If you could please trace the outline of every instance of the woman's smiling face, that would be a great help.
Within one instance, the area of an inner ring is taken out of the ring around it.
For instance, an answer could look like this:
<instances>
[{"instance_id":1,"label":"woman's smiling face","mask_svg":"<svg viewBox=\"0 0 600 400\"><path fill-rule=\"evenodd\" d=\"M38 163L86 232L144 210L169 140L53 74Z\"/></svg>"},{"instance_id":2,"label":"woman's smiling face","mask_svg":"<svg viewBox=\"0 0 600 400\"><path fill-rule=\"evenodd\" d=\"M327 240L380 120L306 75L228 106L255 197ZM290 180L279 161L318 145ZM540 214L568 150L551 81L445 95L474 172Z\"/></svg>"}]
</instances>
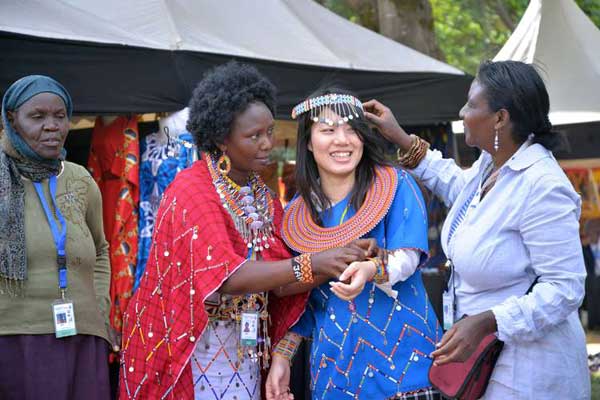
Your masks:
<instances>
[{"instance_id":1,"label":"woman's smiling face","mask_svg":"<svg viewBox=\"0 0 600 400\"><path fill-rule=\"evenodd\" d=\"M319 171L320 176L328 175L332 177L344 177L354 173L362 158L363 152L363 142L357 133L350 124L346 123L340 125L336 123L332 125L322 122L315 122L311 128L310 142L308 144L308 150L312 152ZM338 121L342 118L331 110L328 114L328 118L334 121Z\"/></svg>"}]
</instances>

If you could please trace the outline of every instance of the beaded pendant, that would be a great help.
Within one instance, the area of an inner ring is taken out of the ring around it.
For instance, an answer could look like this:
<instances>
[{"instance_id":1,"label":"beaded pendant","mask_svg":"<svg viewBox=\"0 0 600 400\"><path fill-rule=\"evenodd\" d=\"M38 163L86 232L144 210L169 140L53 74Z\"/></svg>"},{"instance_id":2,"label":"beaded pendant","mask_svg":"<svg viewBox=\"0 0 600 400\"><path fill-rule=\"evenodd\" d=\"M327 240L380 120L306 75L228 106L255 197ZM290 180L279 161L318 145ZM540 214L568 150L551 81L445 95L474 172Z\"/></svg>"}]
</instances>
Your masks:
<instances>
[{"instance_id":1,"label":"beaded pendant","mask_svg":"<svg viewBox=\"0 0 600 400\"><path fill-rule=\"evenodd\" d=\"M229 213L237 230L249 249L259 252L270 247L269 241L274 242L273 233L273 221L274 211L273 200L269 193L269 189L259 176L253 172L245 186L240 186L227 176L219 173L216 159L207 153L206 158L208 169L223 206Z\"/></svg>"}]
</instances>

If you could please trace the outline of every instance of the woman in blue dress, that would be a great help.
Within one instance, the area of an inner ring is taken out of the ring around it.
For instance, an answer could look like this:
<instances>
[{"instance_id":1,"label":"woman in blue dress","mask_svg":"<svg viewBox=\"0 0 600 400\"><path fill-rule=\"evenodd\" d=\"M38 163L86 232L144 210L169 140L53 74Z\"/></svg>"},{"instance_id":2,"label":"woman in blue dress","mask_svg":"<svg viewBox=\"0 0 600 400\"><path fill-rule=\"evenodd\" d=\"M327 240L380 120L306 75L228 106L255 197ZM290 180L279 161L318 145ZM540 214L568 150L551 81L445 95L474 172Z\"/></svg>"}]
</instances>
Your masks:
<instances>
[{"instance_id":1,"label":"woman in blue dress","mask_svg":"<svg viewBox=\"0 0 600 400\"><path fill-rule=\"evenodd\" d=\"M380 137L367 125L360 100L340 90L328 89L318 92L294 108L292 117L299 120L297 148L296 182L300 194L286 210L282 235L287 244L296 252L305 254L339 246L359 238L375 238L380 248L379 257L351 264L335 282L322 277L310 294L304 314L274 349L272 365L266 385L267 399L289 399L290 361L302 339L311 339L310 356L312 399L433 399L439 396L431 387L427 375L432 361L429 356L442 336L442 331L426 293L418 267L428 253L426 207L419 187L407 172L396 168L386 161Z\"/></svg>"}]
</instances>

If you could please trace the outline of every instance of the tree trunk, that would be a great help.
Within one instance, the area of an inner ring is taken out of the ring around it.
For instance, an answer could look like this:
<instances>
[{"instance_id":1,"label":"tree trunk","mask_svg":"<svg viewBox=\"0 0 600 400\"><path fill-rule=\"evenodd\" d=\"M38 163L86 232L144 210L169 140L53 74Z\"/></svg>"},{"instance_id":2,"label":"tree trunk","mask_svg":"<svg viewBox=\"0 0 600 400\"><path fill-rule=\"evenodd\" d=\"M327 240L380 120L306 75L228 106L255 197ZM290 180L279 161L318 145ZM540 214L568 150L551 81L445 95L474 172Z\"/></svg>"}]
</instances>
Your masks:
<instances>
[{"instance_id":1,"label":"tree trunk","mask_svg":"<svg viewBox=\"0 0 600 400\"><path fill-rule=\"evenodd\" d=\"M408 46L420 52L440 60L444 60L443 54L437 45L435 38L434 24L431 5L429 0L377 0L378 15L379 23L379 30L381 34Z\"/></svg>"}]
</instances>

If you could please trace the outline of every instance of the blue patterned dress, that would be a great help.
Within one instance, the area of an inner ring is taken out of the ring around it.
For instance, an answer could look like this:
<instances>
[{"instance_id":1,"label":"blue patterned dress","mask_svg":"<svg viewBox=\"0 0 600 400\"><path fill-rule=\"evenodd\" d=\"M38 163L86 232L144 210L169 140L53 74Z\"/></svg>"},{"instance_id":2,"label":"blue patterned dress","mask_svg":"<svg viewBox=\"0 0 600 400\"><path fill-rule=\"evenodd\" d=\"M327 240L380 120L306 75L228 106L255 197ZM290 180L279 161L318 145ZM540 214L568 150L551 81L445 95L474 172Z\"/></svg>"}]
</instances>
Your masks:
<instances>
[{"instance_id":1,"label":"blue patterned dress","mask_svg":"<svg viewBox=\"0 0 600 400\"><path fill-rule=\"evenodd\" d=\"M169 141L163 133L158 132L147 135L141 142L140 189L139 218L138 228L139 234L137 263L134 286L135 291L144 272L150 250L152 235L154 228L155 217L163 194L168 185L172 182L178 172L188 167L197 159L196 152L192 137L189 133L180 134L177 138L170 137Z\"/></svg>"},{"instance_id":2,"label":"blue patterned dress","mask_svg":"<svg viewBox=\"0 0 600 400\"><path fill-rule=\"evenodd\" d=\"M428 298L422 280L421 273L418 269L410 278L393 286L398 295L393 299L372 283L367 283L361 294L352 301L345 301L335 296L327 282L312 290L305 313L291 331L312 340L310 359L311 371L311 387L314 399L384 399L431 387L428 377L428 370L432 361L428 355L434 350L435 343L441 339L443 333ZM403 171L398 171L398 180L394 197L388 212L378 224L363 237L375 238L379 245L389 250L402 249L417 249L427 254L427 217L425 205L419 188L411 176ZM339 226L342 218L347 222L356 212L347 198L321 214L324 228Z\"/></svg>"}]
</instances>

